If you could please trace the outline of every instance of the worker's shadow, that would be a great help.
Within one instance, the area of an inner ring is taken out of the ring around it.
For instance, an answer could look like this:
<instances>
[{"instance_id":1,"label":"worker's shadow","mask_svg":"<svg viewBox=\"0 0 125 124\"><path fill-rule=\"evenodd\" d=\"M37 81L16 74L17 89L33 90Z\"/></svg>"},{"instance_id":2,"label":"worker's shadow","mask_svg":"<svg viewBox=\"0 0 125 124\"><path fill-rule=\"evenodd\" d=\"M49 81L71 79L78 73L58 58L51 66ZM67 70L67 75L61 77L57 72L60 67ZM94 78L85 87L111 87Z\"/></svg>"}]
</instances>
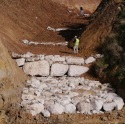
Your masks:
<instances>
[{"instance_id":1,"label":"worker's shadow","mask_svg":"<svg viewBox=\"0 0 125 124\"><path fill-rule=\"evenodd\" d=\"M69 54L73 54L73 52L71 52L59 51L61 53Z\"/></svg>"}]
</instances>

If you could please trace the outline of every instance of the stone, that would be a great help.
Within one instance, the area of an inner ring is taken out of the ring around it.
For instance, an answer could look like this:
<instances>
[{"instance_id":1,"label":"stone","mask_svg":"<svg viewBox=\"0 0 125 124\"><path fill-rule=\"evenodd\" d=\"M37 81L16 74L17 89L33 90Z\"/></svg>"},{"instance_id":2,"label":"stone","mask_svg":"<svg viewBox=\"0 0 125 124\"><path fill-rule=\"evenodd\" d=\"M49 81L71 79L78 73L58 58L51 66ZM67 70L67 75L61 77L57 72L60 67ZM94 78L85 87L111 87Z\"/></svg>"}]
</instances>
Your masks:
<instances>
[{"instance_id":1,"label":"stone","mask_svg":"<svg viewBox=\"0 0 125 124\"><path fill-rule=\"evenodd\" d=\"M81 112L79 113L90 114L90 102L84 101L80 101L82 102L78 102L76 106L77 111Z\"/></svg>"},{"instance_id":2,"label":"stone","mask_svg":"<svg viewBox=\"0 0 125 124\"><path fill-rule=\"evenodd\" d=\"M62 114L65 110L65 109L61 104L57 103L55 103L55 104L50 106L50 110L49 111L53 114L57 114L55 115Z\"/></svg>"},{"instance_id":3,"label":"stone","mask_svg":"<svg viewBox=\"0 0 125 124\"><path fill-rule=\"evenodd\" d=\"M66 57L66 60L67 64L74 65L84 65L84 58L78 57Z\"/></svg>"},{"instance_id":4,"label":"stone","mask_svg":"<svg viewBox=\"0 0 125 124\"><path fill-rule=\"evenodd\" d=\"M61 57L58 55L56 55L51 58L51 59L53 63L58 62L65 62L65 57Z\"/></svg>"},{"instance_id":5,"label":"stone","mask_svg":"<svg viewBox=\"0 0 125 124\"><path fill-rule=\"evenodd\" d=\"M60 100L60 104L64 106L65 105L70 103L71 101L71 99L67 97L68 98L63 98Z\"/></svg>"},{"instance_id":6,"label":"stone","mask_svg":"<svg viewBox=\"0 0 125 124\"><path fill-rule=\"evenodd\" d=\"M73 104L69 103L70 104L66 104L65 107L65 113L75 113L76 112L76 108Z\"/></svg>"},{"instance_id":7,"label":"stone","mask_svg":"<svg viewBox=\"0 0 125 124\"><path fill-rule=\"evenodd\" d=\"M30 86L34 88L38 88L40 85L40 81L35 78L31 78L31 80L29 81L27 81L27 86Z\"/></svg>"},{"instance_id":8,"label":"stone","mask_svg":"<svg viewBox=\"0 0 125 124\"><path fill-rule=\"evenodd\" d=\"M97 60L93 57L90 57L85 60L85 64L89 64Z\"/></svg>"},{"instance_id":9,"label":"stone","mask_svg":"<svg viewBox=\"0 0 125 124\"><path fill-rule=\"evenodd\" d=\"M30 62L39 61L40 59L40 57L29 57L31 58L26 58L26 62Z\"/></svg>"},{"instance_id":10,"label":"stone","mask_svg":"<svg viewBox=\"0 0 125 124\"><path fill-rule=\"evenodd\" d=\"M39 87L40 90L42 90L49 87L48 86L46 83L41 83Z\"/></svg>"},{"instance_id":11,"label":"stone","mask_svg":"<svg viewBox=\"0 0 125 124\"><path fill-rule=\"evenodd\" d=\"M19 67L24 65L25 63L25 59L23 58L18 58L20 59L16 59L16 62Z\"/></svg>"},{"instance_id":12,"label":"stone","mask_svg":"<svg viewBox=\"0 0 125 124\"><path fill-rule=\"evenodd\" d=\"M75 97L79 95L79 93L75 92L69 92L69 94L68 94L70 98Z\"/></svg>"},{"instance_id":13,"label":"stone","mask_svg":"<svg viewBox=\"0 0 125 124\"><path fill-rule=\"evenodd\" d=\"M68 65L58 63L54 63L53 65L52 63L51 70L51 76L61 76L65 75L68 70Z\"/></svg>"},{"instance_id":14,"label":"stone","mask_svg":"<svg viewBox=\"0 0 125 124\"><path fill-rule=\"evenodd\" d=\"M100 54L96 54L94 57L97 59L102 58L104 56Z\"/></svg>"},{"instance_id":15,"label":"stone","mask_svg":"<svg viewBox=\"0 0 125 124\"><path fill-rule=\"evenodd\" d=\"M22 94L22 98L21 96L22 100L32 100L36 97L34 95L26 94Z\"/></svg>"},{"instance_id":16,"label":"stone","mask_svg":"<svg viewBox=\"0 0 125 124\"><path fill-rule=\"evenodd\" d=\"M103 100L99 99L92 99L91 102L91 108L92 106L91 110L93 110L100 111L103 105Z\"/></svg>"},{"instance_id":17,"label":"stone","mask_svg":"<svg viewBox=\"0 0 125 124\"><path fill-rule=\"evenodd\" d=\"M23 91L24 94L28 94L29 91L28 88L24 88Z\"/></svg>"},{"instance_id":18,"label":"stone","mask_svg":"<svg viewBox=\"0 0 125 124\"><path fill-rule=\"evenodd\" d=\"M34 56L35 55L29 52L25 53L27 54L22 55L22 57L27 58Z\"/></svg>"},{"instance_id":19,"label":"stone","mask_svg":"<svg viewBox=\"0 0 125 124\"><path fill-rule=\"evenodd\" d=\"M124 104L124 102L122 98L120 97L116 97L112 100L116 103L116 105L115 109L117 110L121 110L123 108Z\"/></svg>"},{"instance_id":20,"label":"stone","mask_svg":"<svg viewBox=\"0 0 125 124\"><path fill-rule=\"evenodd\" d=\"M44 110L42 113L44 117L48 117L46 118L50 117L50 112L48 110Z\"/></svg>"},{"instance_id":21,"label":"stone","mask_svg":"<svg viewBox=\"0 0 125 124\"><path fill-rule=\"evenodd\" d=\"M41 94L40 91L36 90L34 93L34 96L35 94L38 98Z\"/></svg>"},{"instance_id":22,"label":"stone","mask_svg":"<svg viewBox=\"0 0 125 124\"><path fill-rule=\"evenodd\" d=\"M49 74L50 67L48 62L44 60L40 60L42 61L31 62L25 63L25 66L24 64L23 69L25 73L30 75L33 76L38 76L36 75L43 76L48 76Z\"/></svg>"},{"instance_id":23,"label":"stone","mask_svg":"<svg viewBox=\"0 0 125 124\"><path fill-rule=\"evenodd\" d=\"M117 97L117 94L115 93L109 93L104 96L106 102L112 102L115 97Z\"/></svg>"},{"instance_id":24,"label":"stone","mask_svg":"<svg viewBox=\"0 0 125 124\"><path fill-rule=\"evenodd\" d=\"M69 68L68 72L68 76L79 76L85 73L89 70L89 68L84 66L70 65Z\"/></svg>"},{"instance_id":25,"label":"stone","mask_svg":"<svg viewBox=\"0 0 125 124\"><path fill-rule=\"evenodd\" d=\"M44 112L44 105L40 103L35 103L31 105L30 106L31 110L34 110L35 111L34 114L38 114L42 112Z\"/></svg>"},{"instance_id":26,"label":"stone","mask_svg":"<svg viewBox=\"0 0 125 124\"><path fill-rule=\"evenodd\" d=\"M21 58L21 55L16 53L12 52L12 57L16 59L17 58Z\"/></svg>"},{"instance_id":27,"label":"stone","mask_svg":"<svg viewBox=\"0 0 125 124\"><path fill-rule=\"evenodd\" d=\"M103 109L106 111L111 111L115 109L116 105L116 103L115 102L112 102L108 103L104 103L103 105Z\"/></svg>"}]
</instances>

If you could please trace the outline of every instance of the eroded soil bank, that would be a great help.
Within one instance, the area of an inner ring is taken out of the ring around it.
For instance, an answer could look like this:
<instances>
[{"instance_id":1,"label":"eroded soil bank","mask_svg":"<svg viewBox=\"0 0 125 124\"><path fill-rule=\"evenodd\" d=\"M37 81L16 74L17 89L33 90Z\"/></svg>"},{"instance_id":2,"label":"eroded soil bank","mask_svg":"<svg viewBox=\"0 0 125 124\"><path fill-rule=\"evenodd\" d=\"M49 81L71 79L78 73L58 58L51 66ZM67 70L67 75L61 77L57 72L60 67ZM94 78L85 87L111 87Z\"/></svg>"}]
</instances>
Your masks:
<instances>
[{"instance_id":1,"label":"eroded soil bank","mask_svg":"<svg viewBox=\"0 0 125 124\"><path fill-rule=\"evenodd\" d=\"M31 115L24 112L23 109L18 106L18 104L12 104L17 102L17 98L20 98L21 89L23 88L26 77L22 71L18 69L14 61L10 57L8 53L12 52L21 53L30 52L40 54L40 53L65 55L69 55L73 54L73 50L66 47L57 46L53 47L43 46L28 46L21 43L22 40L26 39L34 41L49 42L47 41L60 42L64 42L66 37L63 35L52 31L48 31L47 28L49 26L56 28L64 27L68 26L70 27L74 27L78 26L82 24L88 25L89 23L88 19L78 16L78 10L73 10L70 14L68 9L66 6L55 3L49 0L40 0L42 1L36 0L37 1L32 0L28 0L24 1L20 0L19 1L13 0L1 0L0 9L1 13L0 14L1 18L0 23L0 43L1 49L0 62L1 62L0 66L2 71L0 74L1 82L1 87L0 85L1 90L0 95L1 93L1 99L0 104L2 109L4 106L6 111L1 111L1 116L0 123L15 124L63 124L93 124L124 124L125 120L124 121L125 115L125 108L121 111L115 111L112 113L107 113L103 115L87 115L77 114L73 115L65 114L56 116L52 115L49 119L45 118L41 115L37 115L36 117L32 117ZM98 18L93 22L95 23L89 26L89 27L83 35L81 41L84 41L84 37L86 39L85 43L88 49L86 49L86 55L93 53L93 46L91 51L90 51L92 40L94 40L94 48L100 44L100 42L96 42L105 37L110 31L112 27L111 25L116 13L115 14L116 7L113 0L109 5L105 3L106 7L104 13L98 13L102 16L97 16ZM82 51L77 55L74 56L84 56ZM111 12L110 7L112 8L113 13L109 13L107 12L109 11ZM87 41L90 41L90 45L87 45ZM70 34L69 36L73 35L73 37L76 33ZM101 29L106 29L101 33ZM100 37L102 33L104 37ZM108 17L112 17L109 20ZM3 43L5 46L4 48Z\"/></svg>"}]
</instances>

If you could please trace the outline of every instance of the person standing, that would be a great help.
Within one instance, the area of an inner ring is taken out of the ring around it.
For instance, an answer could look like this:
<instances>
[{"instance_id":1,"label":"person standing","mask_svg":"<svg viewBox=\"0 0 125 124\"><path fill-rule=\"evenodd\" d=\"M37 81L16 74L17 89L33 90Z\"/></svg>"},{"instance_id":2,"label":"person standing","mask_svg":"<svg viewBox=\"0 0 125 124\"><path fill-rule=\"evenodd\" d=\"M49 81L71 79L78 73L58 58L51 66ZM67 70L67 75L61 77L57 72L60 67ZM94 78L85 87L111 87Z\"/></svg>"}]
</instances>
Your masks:
<instances>
[{"instance_id":1,"label":"person standing","mask_svg":"<svg viewBox=\"0 0 125 124\"><path fill-rule=\"evenodd\" d=\"M73 50L74 48L74 53L78 54L78 49L80 40L76 37L78 36L75 36L75 42L74 46Z\"/></svg>"},{"instance_id":2,"label":"person standing","mask_svg":"<svg viewBox=\"0 0 125 124\"><path fill-rule=\"evenodd\" d=\"M83 7L80 7L80 15L83 16L84 16L84 12Z\"/></svg>"}]
</instances>

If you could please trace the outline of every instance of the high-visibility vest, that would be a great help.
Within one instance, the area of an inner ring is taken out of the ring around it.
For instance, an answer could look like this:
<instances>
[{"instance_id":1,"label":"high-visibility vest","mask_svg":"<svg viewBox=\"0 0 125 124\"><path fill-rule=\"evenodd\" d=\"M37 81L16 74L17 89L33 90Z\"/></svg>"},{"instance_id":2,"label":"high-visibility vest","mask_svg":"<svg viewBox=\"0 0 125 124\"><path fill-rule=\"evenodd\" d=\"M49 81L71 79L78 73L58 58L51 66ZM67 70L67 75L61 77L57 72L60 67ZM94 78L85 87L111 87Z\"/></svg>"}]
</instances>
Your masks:
<instances>
[{"instance_id":1,"label":"high-visibility vest","mask_svg":"<svg viewBox=\"0 0 125 124\"><path fill-rule=\"evenodd\" d=\"M79 46L79 44L80 40L77 38L76 37L75 46Z\"/></svg>"}]
</instances>

